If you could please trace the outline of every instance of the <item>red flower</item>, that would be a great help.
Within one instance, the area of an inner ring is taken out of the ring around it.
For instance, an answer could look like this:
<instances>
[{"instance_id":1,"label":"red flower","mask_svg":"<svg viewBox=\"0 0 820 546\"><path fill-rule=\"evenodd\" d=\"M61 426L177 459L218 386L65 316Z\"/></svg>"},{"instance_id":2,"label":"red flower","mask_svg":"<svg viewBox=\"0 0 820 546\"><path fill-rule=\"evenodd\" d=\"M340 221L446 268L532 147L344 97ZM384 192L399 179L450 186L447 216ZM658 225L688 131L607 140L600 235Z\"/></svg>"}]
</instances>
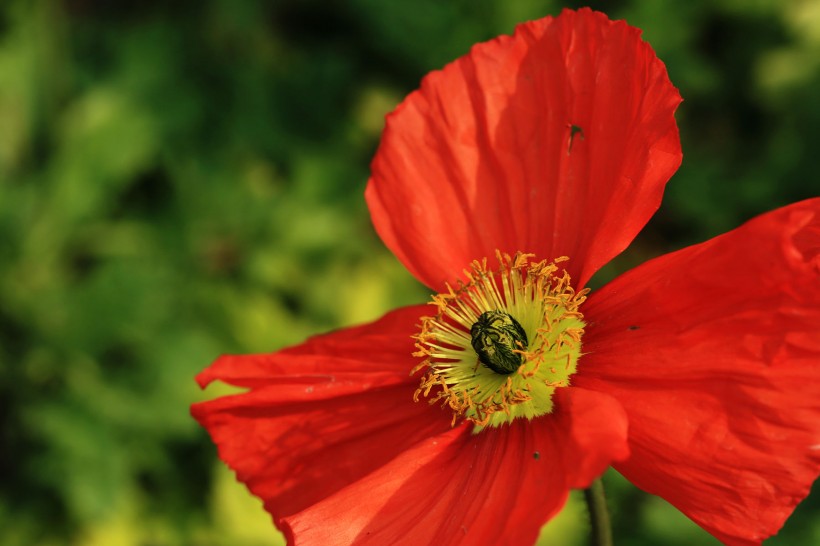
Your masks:
<instances>
[{"instance_id":1,"label":"red flower","mask_svg":"<svg viewBox=\"0 0 820 546\"><path fill-rule=\"evenodd\" d=\"M440 293L433 303L394 310L376 322L323 335L272 354L222 357L196 378L203 387L216 379L249 389L244 393L194 405L191 412L213 437L221 457L262 501L291 542L301 544L532 544L541 525L562 508L570 488L586 487L611 464L640 488L663 497L727 545L755 544L775 533L810 488L820 466L820 199L809 200L765 214L718 238L650 261L592 293L582 290L592 274L628 245L659 205L665 184L682 158L673 112L681 101L662 64L635 29L587 9L518 26L515 33L474 47L470 54L433 73L389 116L366 195L376 229L386 244L418 279ZM483 259L498 256L498 267Z\"/></svg>"}]
</instances>

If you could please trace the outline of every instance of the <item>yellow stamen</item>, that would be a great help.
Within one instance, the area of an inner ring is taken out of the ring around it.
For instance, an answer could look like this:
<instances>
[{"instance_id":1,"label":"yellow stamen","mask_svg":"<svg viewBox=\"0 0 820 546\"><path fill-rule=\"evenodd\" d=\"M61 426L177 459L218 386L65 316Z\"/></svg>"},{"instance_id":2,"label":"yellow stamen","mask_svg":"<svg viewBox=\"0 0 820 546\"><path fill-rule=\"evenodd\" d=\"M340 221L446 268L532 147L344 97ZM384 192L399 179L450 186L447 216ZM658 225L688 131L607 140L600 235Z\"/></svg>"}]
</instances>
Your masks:
<instances>
[{"instance_id":1,"label":"yellow stamen","mask_svg":"<svg viewBox=\"0 0 820 546\"><path fill-rule=\"evenodd\" d=\"M474 261L465 272L467 280L455 289L448 284L444 293L433 295L431 303L436 309L435 316L423 317L420 331L415 337L417 350L413 355L424 359L410 373L426 370L413 397L417 402L422 395L432 404L439 402L453 411L453 424L464 418L476 424L475 431L509 422L517 418L531 419L551 412L553 408L552 395L555 388L568 386L581 352L581 340L585 324L579 306L585 301L588 288L575 293L568 273L558 267L567 257L535 262L532 254L516 253L514 257L497 251L499 268L493 272L488 269L486 258ZM493 357L502 353L509 355L499 368ZM474 342L471 330L475 324L474 334L480 330L481 340ZM476 351L483 349L483 361ZM514 354L520 355L520 366ZM517 335L521 328L526 335ZM491 324L488 317L497 318Z\"/></svg>"}]
</instances>

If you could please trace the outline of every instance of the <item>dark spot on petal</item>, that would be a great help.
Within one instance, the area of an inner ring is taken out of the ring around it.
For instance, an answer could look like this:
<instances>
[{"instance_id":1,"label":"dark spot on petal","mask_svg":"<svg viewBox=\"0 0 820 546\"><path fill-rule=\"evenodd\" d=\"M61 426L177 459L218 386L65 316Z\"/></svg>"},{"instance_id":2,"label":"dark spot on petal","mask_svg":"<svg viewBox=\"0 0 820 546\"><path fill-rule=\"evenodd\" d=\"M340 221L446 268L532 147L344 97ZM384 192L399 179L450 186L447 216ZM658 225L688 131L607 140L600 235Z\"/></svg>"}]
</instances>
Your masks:
<instances>
[{"instance_id":1,"label":"dark spot on petal","mask_svg":"<svg viewBox=\"0 0 820 546\"><path fill-rule=\"evenodd\" d=\"M567 154L571 153L572 147L577 134L581 140L585 139L583 129L579 126L572 124L570 126L570 133Z\"/></svg>"},{"instance_id":2,"label":"dark spot on petal","mask_svg":"<svg viewBox=\"0 0 820 546\"><path fill-rule=\"evenodd\" d=\"M629 327L628 325L628 330L632 331L639 330L640 328L639 326L635 325L630 325Z\"/></svg>"}]
</instances>

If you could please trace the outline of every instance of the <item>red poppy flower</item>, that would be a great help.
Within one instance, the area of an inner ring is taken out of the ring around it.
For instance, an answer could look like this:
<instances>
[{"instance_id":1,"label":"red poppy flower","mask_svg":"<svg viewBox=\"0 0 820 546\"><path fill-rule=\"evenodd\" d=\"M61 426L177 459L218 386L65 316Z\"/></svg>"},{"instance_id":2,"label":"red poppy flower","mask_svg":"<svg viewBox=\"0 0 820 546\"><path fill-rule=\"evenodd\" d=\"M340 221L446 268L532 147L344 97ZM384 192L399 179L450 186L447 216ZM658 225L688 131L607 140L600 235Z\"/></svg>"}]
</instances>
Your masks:
<instances>
[{"instance_id":1,"label":"red poppy flower","mask_svg":"<svg viewBox=\"0 0 820 546\"><path fill-rule=\"evenodd\" d=\"M437 292L432 304L397 309L373 323L326 334L272 354L221 357L196 378L203 387L217 379L248 391L195 405L191 411L212 436L221 457L263 503L293 544L533 544L542 524L560 510L570 489L586 487L611 464L640 488L663 497L727 545L755 544L775 533L809 489L820 468L820 199L809 200L765 214L722 236L645 263L590 294L584 287L593 273L625 248L659 206L664 185L682 161L674 112L681 99L661 63L635 29L587 9L520 25L514 33L474 47L468 55L433 73L389 117L365 195L377 233L414 276Z\"/></svg>"}]
</instances>

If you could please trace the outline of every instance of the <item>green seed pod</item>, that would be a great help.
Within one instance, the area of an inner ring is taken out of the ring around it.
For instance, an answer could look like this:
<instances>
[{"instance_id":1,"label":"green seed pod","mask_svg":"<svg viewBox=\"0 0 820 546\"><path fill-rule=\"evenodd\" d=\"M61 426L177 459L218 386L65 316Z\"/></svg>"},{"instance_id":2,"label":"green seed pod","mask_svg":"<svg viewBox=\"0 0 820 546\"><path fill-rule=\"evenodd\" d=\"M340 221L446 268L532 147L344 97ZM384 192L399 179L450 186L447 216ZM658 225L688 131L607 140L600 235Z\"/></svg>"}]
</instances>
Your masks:
<instances>
[{"instance_id":1,"label":"green seed pod","mask_svg":"<svg viewBox=\"0 0 820 546\"><path fill-rule=\"evenodd\" d=\"M482 313L471 327L471 343L481 363L498 374L506 375L515 372L523 362L523 356L513 350L527 350L528 340L525 332L521 325L510 315L502 311L494 310Z\"/></svg>"}]
</instances>

